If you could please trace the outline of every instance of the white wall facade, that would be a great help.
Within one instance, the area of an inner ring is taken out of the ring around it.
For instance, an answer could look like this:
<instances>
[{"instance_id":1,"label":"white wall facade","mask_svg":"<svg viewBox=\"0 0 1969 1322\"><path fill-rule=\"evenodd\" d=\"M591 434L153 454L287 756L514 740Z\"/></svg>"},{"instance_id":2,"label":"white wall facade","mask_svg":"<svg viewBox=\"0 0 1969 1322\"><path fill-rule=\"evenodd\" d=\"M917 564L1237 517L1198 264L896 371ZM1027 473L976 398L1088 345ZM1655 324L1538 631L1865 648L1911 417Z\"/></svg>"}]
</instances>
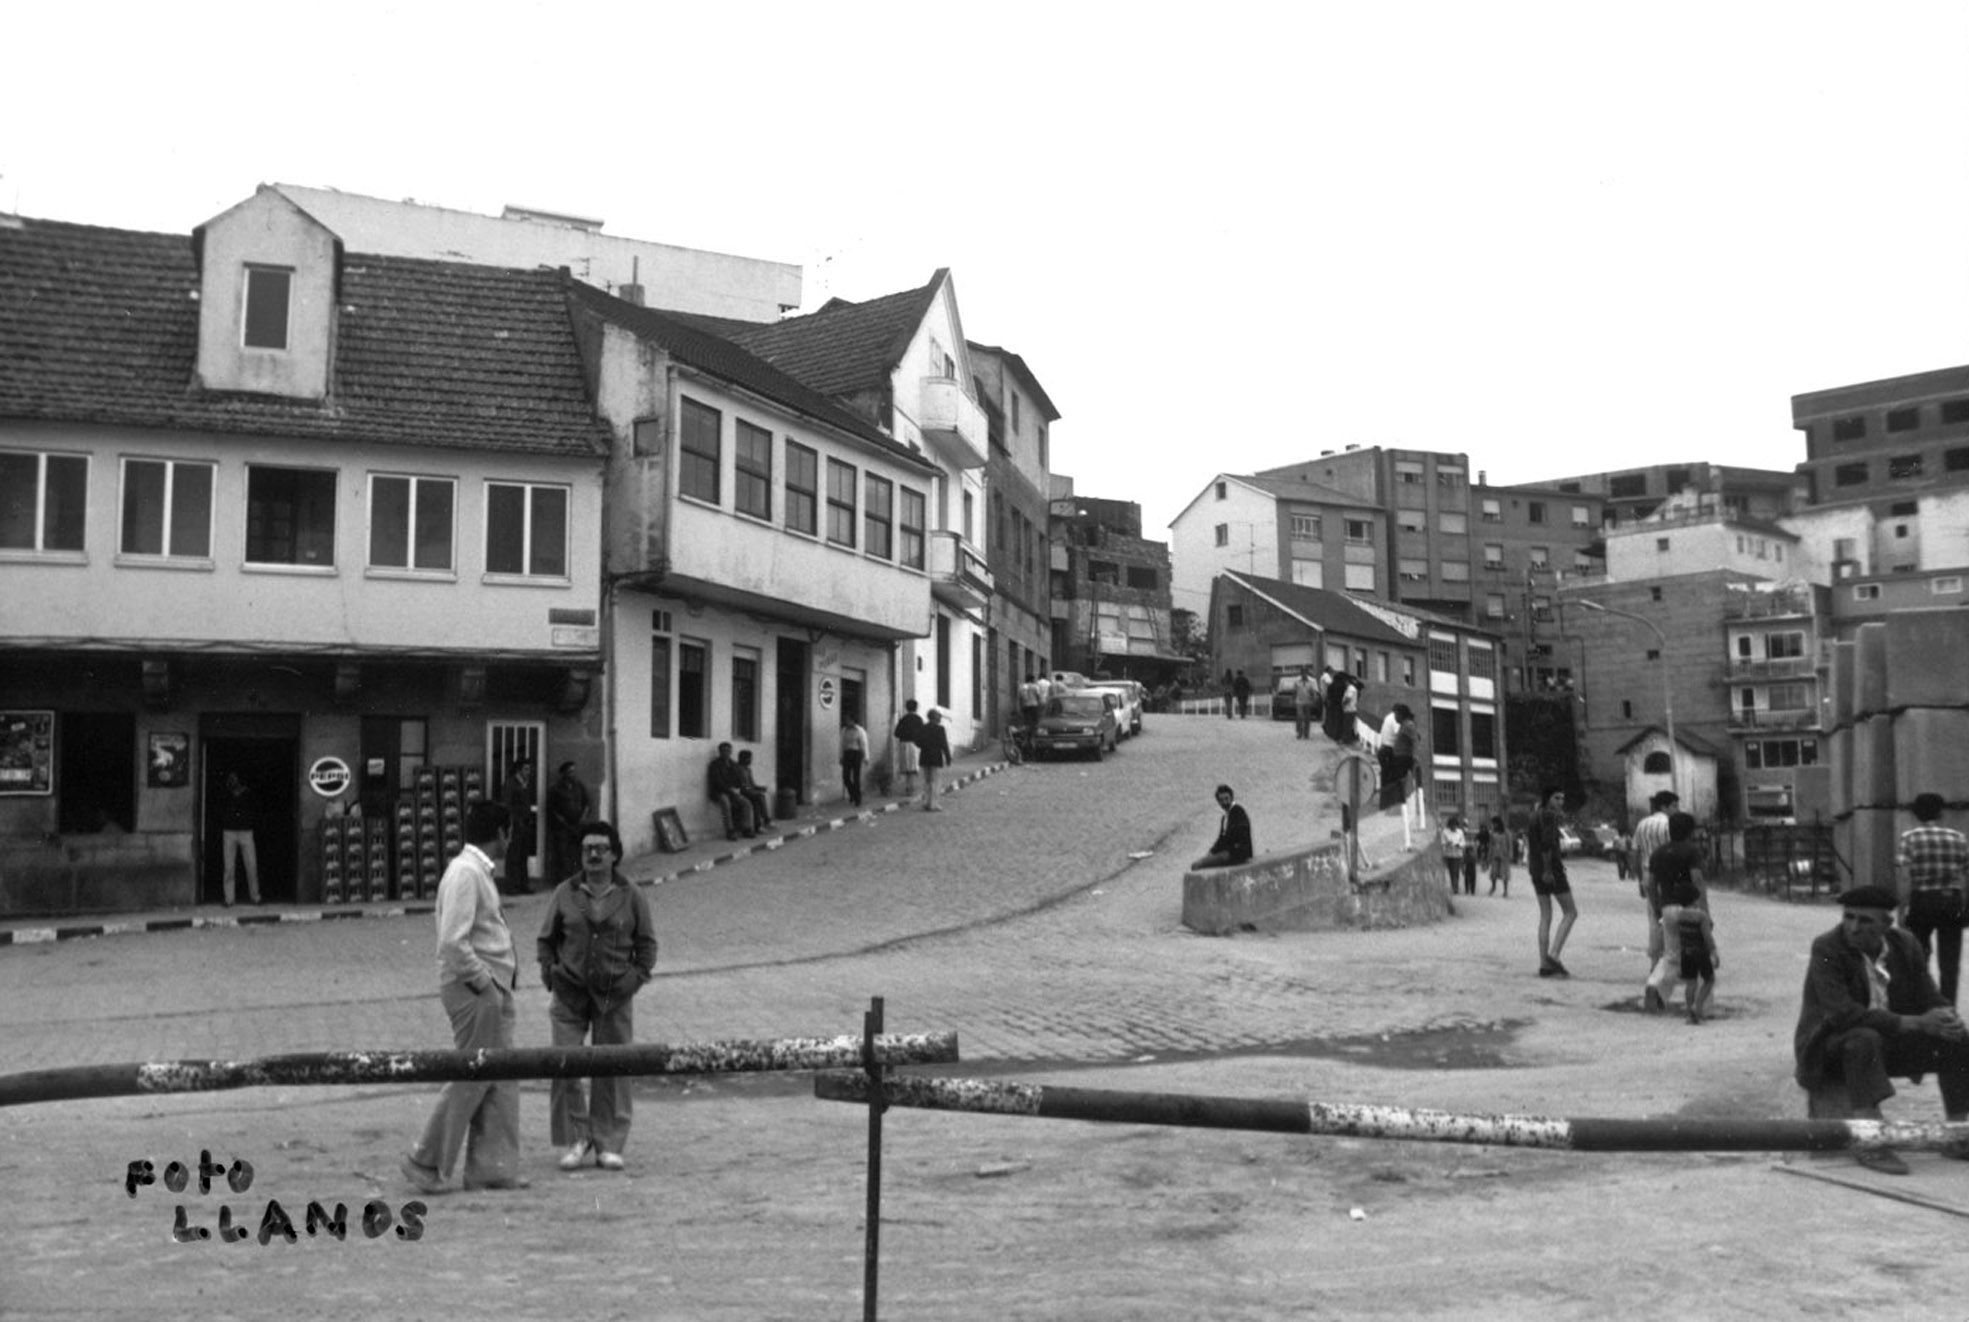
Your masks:
<instances>
[{"instance_id":1,"label":"white wall facade","mask_svg":"<svg viewBox=\"0 0 1969 1322\"><path fill-rule=\"evenodd\" d=\"M1613 582L1632 582L1726 569L1766 578L1781 579L1802 576L1809 565L1798 556L1796 538L1768 527L1739 525L1717 518L1634 524L1606 533L1606 577Z\"/></svg>"},{"instance_id":2,"label":"white wall facade","mask_svg":"<svg viewBox=\"0 0 1969 1322\"><path fill-rule=\"evenodd\" d=\"M644 305L764 323L773 321L802 302L801 266L602 234L593 229L536 220L511 219L336 191L282 184L273 186L343 237L351 251L517 268L568 267L574 278L612 293L637 282L644 288Z\"/></svg>"},{"instance_id":3,"label":"white wall facade","mask_svg":"<svg viewBox=\"0 0 1969 1322\"><path fill-rule=\"evenodd\" d=\"M173 644L250 640L254 646L354 651L367 647L441 654L557 657L567 652L599 652L593 632L573 636L550 623L549 610L599 610L602 461L364 444L311 445L290 440L16 422L0 424L0 451L81 455L88 460L85 548L81 553L0 552L0 634L17 639L115 638ZM212 494L207 556L125 555L119 550L127 460L163 460L211 468ZM332 555L310 564L247 564L245 559L249 473L259 467L335 474ZM449 484L454 494L451 569L409 571L370 564L371 494L377 476L422 478ZM486 571L486 508L488 483L532 484L566 491L568 504L567 573L550 577L493 575Z\"/></svg>"},{"instance_id":4,"label":"white wall facade","mask_svg":"<svg viewBox=\"0 0 1969 1322\"><path fill-rule=\"evenodd\" d=\"M1279 564L1278 500L1274 496L1221 473L1170 523L1170 548L1173 606L1207 617L1212 582L1219 573L1230 570L1271 578L1283 578ZM1220 525L1225 529L1226 545L1217 545L1217 530ZM1341 589L1341 584L1325 583L1326 589Z\"/></svg>"}]
</instances>

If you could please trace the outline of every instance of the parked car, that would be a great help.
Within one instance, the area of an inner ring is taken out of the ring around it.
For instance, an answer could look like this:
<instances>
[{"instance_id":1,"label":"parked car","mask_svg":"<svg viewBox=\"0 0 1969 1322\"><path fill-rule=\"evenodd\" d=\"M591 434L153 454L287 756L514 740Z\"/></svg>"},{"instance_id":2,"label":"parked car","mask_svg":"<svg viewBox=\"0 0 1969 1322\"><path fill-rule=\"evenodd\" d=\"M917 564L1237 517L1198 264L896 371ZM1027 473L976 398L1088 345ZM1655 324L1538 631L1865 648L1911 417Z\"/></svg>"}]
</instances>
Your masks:
<instances>
[{"instance_id":1,"label":"parked car","mask_svg":"<svg viewBox=\"0 0 1969 1322\"><path fill-rule=\"evenodd\" d=\"M1581 851L1586 854L1598 856L1611 856L1618 851L1621 837L1619 832L1609 824L1601 823L1588 829L1581 839Z\"/></svg>"},{"instance_id":2,"label":"parked car","mask_svg":"<svg viewBox=\"0 0 1969 1322\"><path fill-rule=\"evenodd\" d=\"M1034 756L1071 752L1089 754L1098 762L1107 751L1113 751L1119 744L1116 695L1078 691L1048 698L1031 740Z\"/></svg>"},{"instance_id":3,"label":"parked car","mask_svg":"<svg viewBox=\"0 0 1969 1322\"><path fill-rule=\"evenodd\" d=\"M1125 738L1141 731L1144 700L1143 688L1138 682L1130 680L1112 680L1099 682L1074 691L1081 693L1107 693L1115 695L1119 704L1118 720L1121 734Z\"/></svg>"}]
</instances>

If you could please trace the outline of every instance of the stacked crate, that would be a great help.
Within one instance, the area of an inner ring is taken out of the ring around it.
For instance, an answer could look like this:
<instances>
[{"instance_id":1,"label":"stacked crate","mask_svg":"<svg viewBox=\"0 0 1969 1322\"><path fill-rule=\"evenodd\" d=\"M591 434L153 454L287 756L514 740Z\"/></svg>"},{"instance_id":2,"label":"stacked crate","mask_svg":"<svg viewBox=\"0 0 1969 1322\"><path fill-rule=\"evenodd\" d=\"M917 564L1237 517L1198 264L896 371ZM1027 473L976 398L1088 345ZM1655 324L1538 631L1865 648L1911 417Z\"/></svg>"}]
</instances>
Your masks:
<instances>
[{"instance_id":1,"label":"stacked crate","mask_svg":"<svg viewBox=\"0 0 1969 1322\"><path fill-rule=\"evenodd\" d=\"M368 900L373 903L390 899L391 861L391 823L385 819L349 818L349 824L359 829L360 835L345 843L345 848L352 850L361 847L364 858ZM351 873L351 894L355 895L354 874Z\"/></svg>"},{"instance_id":2,"label":"stacked crate","mask_svg":"<svg viewBox=\"0 0 1969 1322\"><path fill-rule=\"evenodd\" d=\"M465 811L472 802L484 797L484 775L479 769L454 766L420 768L414 789L398 803L395 834L398 858L399 898L433 898L446 863L463 848L463 824Z\"/></svg>"},{"instance_id":3,"label":"stacked crate","mask_svg":"<svg viewBox=\"0 0 1969 1322\"><path fill-rule=\"evenodd\" d=\"M324 903L335 904L363 900L369 871L369 852L363 831L364 823L362 818L325 818L320 825L320 844Z\"/></svg>"}]
</instances>

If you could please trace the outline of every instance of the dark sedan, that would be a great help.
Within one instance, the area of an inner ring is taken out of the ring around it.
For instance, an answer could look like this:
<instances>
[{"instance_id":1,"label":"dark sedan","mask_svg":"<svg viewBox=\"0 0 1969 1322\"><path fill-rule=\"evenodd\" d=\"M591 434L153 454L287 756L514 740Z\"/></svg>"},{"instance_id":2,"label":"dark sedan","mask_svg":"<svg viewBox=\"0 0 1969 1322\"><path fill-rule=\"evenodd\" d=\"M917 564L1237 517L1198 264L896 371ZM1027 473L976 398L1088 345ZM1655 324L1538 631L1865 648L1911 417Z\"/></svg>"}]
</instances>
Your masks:
<instances>
[{"instance_id":1,"label":"dark sedan","mask_svg":"<svg viewBox=\"0 0 1969 1322\"><path fill-rule=\"evenodd\" d=\"M1114 704L1101 694L1069 694L1048 699L1032 737L1034 754L1054 754L1067 751L1090 754L1097 760L1117 746L1118 726Z\"/></svg>"}]
</instances>

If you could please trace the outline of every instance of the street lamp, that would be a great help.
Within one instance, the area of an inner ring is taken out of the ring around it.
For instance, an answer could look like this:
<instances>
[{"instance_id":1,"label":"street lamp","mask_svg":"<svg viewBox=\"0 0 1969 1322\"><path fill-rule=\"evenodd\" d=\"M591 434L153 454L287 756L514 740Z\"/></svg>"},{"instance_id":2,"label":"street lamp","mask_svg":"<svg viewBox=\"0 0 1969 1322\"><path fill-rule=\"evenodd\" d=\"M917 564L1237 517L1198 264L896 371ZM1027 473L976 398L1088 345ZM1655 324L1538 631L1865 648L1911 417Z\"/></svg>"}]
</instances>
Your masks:
<instances>
[{"instance_id":1,"label":"street lamp","mask_svg":"<svg viewBox=\"0 0 1969 1322\"><path fill-rule=\"evenodd\" d=\"M1680 797L1678 748L1676 740L1672 702L1672 690L1667 661L1667 642L1664 632L1651 620L1644 616L1584 599L1574 599L1580 607L1597 612L1618 616L1643 624L1654 633L1661 646L1660 658L1663 687L1665 723L1669 746L1671 789Z\"/></svg>"}]
</instances>

